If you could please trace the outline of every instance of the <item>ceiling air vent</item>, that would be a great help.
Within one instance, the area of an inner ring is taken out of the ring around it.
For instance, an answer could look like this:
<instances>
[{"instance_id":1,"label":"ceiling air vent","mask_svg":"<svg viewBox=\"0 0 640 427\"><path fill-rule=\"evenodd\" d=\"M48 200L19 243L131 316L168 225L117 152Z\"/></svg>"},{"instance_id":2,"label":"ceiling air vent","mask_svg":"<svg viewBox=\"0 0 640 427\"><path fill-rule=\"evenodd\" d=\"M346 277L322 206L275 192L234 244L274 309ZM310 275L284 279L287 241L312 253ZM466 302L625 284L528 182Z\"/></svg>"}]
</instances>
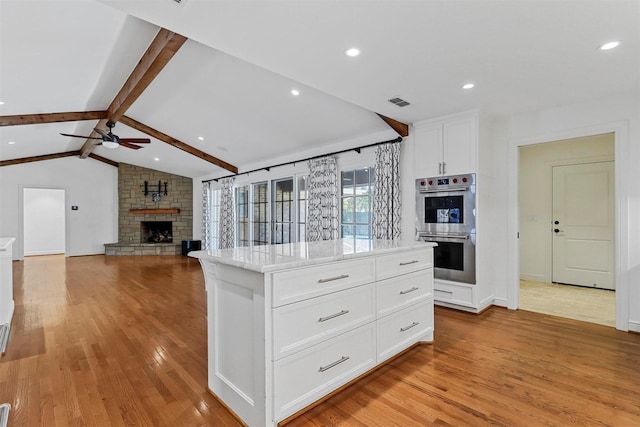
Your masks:
<instances>
[{"instance_id":1,"label":"ceiling air vent","mask_svg":"<svg viewBox=\"0 0 640 427\"><path fill-rule=\"evenodd\" d=\"M389 99L388 101L395 105L399 107L404 107L410 105L410 103L400 98L396 97L396 98Z\"/></svg>"}]
</instances>

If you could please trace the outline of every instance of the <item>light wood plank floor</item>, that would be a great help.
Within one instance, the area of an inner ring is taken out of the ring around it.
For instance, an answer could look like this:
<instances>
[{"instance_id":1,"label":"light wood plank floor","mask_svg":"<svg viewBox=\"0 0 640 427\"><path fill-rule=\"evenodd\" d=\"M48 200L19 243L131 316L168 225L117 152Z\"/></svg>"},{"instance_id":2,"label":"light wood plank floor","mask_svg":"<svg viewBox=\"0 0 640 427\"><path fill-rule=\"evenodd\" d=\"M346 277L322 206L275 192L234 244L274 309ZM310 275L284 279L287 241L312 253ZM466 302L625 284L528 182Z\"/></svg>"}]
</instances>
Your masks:
<instances>
[{"instance_id":1,"label":"light wood plank floor","mask_svg":"<svg viewBox=\"0 0 640 427\"><path fill-rule=\"evenodd\" d=\"M0 401L13 404L8 426L234 426L241 425L206 390L206 331L204 283L198 262L184 257L78 257L44 256L13 263L16 307L7 353L0 360ZM448 425L463 426L502 425L508 426L581 425L640 426L640 336L599 325L530 312L491 308L479 316L437 307L435 344L418 346L289 423L287 427L300 426L409 426Z\"/></svg>"},{"instance_id":2,"label":"light wood plank floor","mask_svg":"<svg viewBox=\"0 0 640 427\"><path fill-rule=\"evenodd\" d=\"M520 280L520 309L563 317L615 327L616 307L615 292L610 290L541 282Z\"/></svg>"}]
</instances>

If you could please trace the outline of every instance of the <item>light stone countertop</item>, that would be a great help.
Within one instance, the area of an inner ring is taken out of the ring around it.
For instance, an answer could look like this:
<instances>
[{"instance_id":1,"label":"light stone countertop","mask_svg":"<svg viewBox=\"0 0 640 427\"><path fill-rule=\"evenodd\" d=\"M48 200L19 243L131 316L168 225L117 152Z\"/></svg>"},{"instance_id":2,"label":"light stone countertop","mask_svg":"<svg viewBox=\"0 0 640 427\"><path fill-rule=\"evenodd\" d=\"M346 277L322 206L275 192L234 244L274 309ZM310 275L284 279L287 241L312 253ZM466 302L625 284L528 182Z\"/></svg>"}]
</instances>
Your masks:
<instances>
[{"instance_id":1,"label":"light stone countertop","mask_svg":"<svg viewBox=\"0 0 640 427\"><path fill-rule=\"evenodd\" d=\"M211 261L262 273L326 263L375 255L421 249L438 246L434 243L409 240L358 240L355 246L353 239L340 239L334 240L267 245L258 245L206 251L193 251L188 253L190 257Z\"/></svg>"},{"instance_id":2,"label":"light stone countertop","mask_svg":"<svg viewBox=\"0 0 640 427\"><path fill-rule=\"evenodd\" d=\"M6 251L9 247L16 239L13 237L0 237L0 251Z\"/></svg>"}]
</instances>

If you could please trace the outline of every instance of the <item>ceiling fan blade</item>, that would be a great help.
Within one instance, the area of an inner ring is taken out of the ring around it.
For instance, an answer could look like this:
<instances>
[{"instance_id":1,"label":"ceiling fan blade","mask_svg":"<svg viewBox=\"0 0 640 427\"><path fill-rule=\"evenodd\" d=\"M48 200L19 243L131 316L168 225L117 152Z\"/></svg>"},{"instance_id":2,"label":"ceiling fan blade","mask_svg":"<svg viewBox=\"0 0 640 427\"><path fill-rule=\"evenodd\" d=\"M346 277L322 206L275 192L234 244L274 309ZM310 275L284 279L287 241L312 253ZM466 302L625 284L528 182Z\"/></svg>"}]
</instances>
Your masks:
<instances>
[{"instance_id":1,"label":"ceiling fan blade","mask_svg":"<svg viewBox=\"0 0 640 427\"><path fill-rule=\"evenodd\" d=\"M94 131L101 135L102 137L101 139L109 141L113 141L112 137L106 132L104 130L96 128L94 128Z\"/></svg>"},{"instance_id":2,"label":"ceiling fan blade","mask_svg":"<svg viewBox=\"0 0 640 427\"><path fill-rule=\"evenodd\" d=\"M76 135L72 134L60 133L60 135L71 137L75 137L89 139L97 139L101 140L103 138L99 137L86 136Z\"/></svg>"},{"instance_id":3,"label":"ceiling fan blade","mask_svg":"<svg viewBox=\"0 0 640 427\"><path fill-rule=\"evenodd\" d=\"M119 144L124 147L136 150L137 150L143 147L124 141L120 140Z\"/></svg>"},{"instance_id":4,"label":"ceiling fan blade","mask_svg":"<svg viewBox=\"0 0 640 427\"><path fill-rule=\"evenodd\" d=\"M121 138L119 139L120 143L124 142L131 143L144 144L152 142L147 138Z\"/></svg>"}]
</instances>

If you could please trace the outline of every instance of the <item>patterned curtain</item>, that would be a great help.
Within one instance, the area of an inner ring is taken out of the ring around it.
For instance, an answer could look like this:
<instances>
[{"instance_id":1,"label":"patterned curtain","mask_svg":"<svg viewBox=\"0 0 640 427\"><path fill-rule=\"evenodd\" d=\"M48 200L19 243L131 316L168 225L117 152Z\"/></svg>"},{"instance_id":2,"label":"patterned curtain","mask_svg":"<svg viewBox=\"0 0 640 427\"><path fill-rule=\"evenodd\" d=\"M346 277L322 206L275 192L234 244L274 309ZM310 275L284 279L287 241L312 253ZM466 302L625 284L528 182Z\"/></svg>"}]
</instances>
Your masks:
<instances>
[{"instance_id":1,"label":"patterned curtain","mask_svg":"<svg viewBox=\"0 0 640 427\"><path fill-rule=\"evenodd\" d=\"M308 207L307 230L307 241L331 240L339 238L338 205L338 183L337 164L335 156L329 156L317 159L313 159L308 162L310 172L308 182Z\"/></svg>"},{"instance_id":2,"label":"patterned curtain","mask_svg":"<svg viewBox=\"0 0 640 427\"><path fill-rule=\"evenodd\" d=\"M219 230L219 249L233 248L235 245L235 237L234 233L235 229L234 212L233 191L234 177L231 177L218 180L221 187L220 207Z\"/></svg>"},{"instance_id":3,"label":"patterned curtain","mask_svg":"<svg viewBox=\"0 0 640 427\"><path fill-rule=\"evenodd\" d=\"M202 249L207 250L212 249L212 241L211 218L210 189L210 182L203 183L202 202L202 207L203 211L202 218L202 229L203 245Z\"/></svg>"},{"instance_id":4,"label":"patterned curtain","mask_svg":"<svg viewBox=\"0 0 640 427\"><path fill-rule=\"evenodd\" d=\"M373 237L376 239L396 239L400 237L401 231L401 223L400 179L399 172L400 143L389 143L379 145L376 150L375 179L375 189L373 205Z\"/></svg>"}]
</instances>

